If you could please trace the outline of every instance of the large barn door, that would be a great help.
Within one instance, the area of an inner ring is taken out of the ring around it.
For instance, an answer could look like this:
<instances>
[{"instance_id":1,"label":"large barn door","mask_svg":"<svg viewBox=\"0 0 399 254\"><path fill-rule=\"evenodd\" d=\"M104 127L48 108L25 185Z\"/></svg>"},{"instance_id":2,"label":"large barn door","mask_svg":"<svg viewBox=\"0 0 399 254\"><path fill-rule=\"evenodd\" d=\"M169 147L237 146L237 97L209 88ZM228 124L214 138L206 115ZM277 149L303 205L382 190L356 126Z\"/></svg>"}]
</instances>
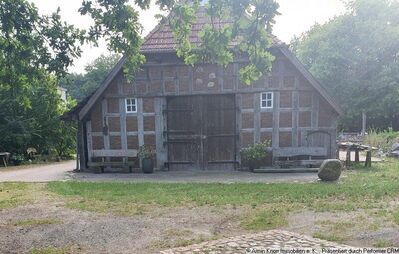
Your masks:
<instances>
[{"instance_id":1,"label":"large barn door","mask_svg":"<svg viewBox=\"0 0 399 254\"><path fill-rule=\"evenodd\" d=\"M236 139L235 132L235 99L234 95L216 95L214 96L199 96L169 97L167 103L167 127L168 165L170 170L181 169L199 169L228 168L233 168L235 164L235 143Z\"/></svg>"},{"instance_id":2,"label":"large barn door","mask_svg":"<svg viewBox=\"0 0 399 254\"><path fill-rule=\"evenodd\" d=\"M202 110L198 107L201 105L200 101L200 97L172 97L167 99L167 134L168 156L168 165L169 169L183 169L188 168L197 169L201 164L201 139L201 114Z\"/></svg>"},{"instance_id":3,"label":"large barn door","mask_svg":"<svg viewBox=\"0 0 399 254\"><path fill-rule=\"evenodd\" d=\"M204 109L203 125L204 145L205 148L204 153L204 167L207 169L224 169L228 168L233 169L235 165L236 155L235 156L236 146L236 118L235 95L222 95L220 96L209 96L203 97L204 101L203 109Z\"/></svg>"}]
</instances>

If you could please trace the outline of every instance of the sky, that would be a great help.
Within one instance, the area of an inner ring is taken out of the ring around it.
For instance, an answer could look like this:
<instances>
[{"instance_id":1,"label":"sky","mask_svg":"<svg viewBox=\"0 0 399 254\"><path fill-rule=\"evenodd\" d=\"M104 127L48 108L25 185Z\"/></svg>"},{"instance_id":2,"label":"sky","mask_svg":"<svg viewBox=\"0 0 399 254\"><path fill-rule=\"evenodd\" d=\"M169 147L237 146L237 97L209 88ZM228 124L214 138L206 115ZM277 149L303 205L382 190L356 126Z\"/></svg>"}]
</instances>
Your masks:
<instances>
[{"instance_id":1,"label":"sky","mask_svg":"<svg viewBox=\"0 0 399 254\"><path fill-rule=\"evenodd\" d=\"M279 11L281 14L276 19L276 23L274 27L273 34L285 43L289 43L294 36L298 36L310 29L316 23L323 24L335 16L342 14L345 10L345 6L341 0L277 0L280 5ZM50 14L55 11L60 7L63 20L80 28L89 28L91 23L90 17L82 16L77 12L80 6L83 0L29 0L37 6L41 14ZM81 58L75 60L74 65L69 70L70 72L83 73L86 65L90 63L102 54L108 55L110 53L107 49L105 42L100 42L98 48L90 45L86 45L82 47L83 52ZM144 28L143 33L143 37L154 28L158 22L154 15L160 12L154 5L149 10L140 12L140 20Z\"/></svg>"}]
</instances>

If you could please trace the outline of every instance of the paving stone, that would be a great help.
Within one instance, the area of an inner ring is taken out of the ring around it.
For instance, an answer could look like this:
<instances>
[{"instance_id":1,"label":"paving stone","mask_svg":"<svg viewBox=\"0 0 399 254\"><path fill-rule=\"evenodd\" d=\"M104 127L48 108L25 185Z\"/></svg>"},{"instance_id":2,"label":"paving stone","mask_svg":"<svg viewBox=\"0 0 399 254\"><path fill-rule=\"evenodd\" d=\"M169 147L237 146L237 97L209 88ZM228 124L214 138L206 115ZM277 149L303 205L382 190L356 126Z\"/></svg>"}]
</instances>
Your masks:
<instances>
[{"instance_id":1,"label":"paving stone","mask_svg":"<svg viewBox=\"0 0 399 254\"><path fill-rule=\"evenodd\" d=\"M311 237L291 232L279 230L271 230L269 231L247 235L237 236L211 241L184 247L175 248L163 251L160 252L163 254L178 254L201 253L211 253L215 254L219 253L228 254L246 253L246 249L257 249L261 250L270 249L281 249L298 248L307 249L311 248L319 250L323 247L338 248L349 248L350 246L341 245L326 241L312 238Z\"/></svg>"}]
</instances>

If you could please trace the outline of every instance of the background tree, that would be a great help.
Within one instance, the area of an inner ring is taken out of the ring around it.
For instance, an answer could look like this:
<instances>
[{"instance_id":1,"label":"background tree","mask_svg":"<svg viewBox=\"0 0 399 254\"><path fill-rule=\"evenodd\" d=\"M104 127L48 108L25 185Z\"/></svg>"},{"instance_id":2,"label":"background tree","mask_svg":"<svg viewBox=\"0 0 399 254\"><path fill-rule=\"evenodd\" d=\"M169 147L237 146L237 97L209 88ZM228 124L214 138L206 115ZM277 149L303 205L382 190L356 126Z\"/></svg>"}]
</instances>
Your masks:
<instances>
[{"instance_id":1,"label":"background tree","mask_svg":"<svg viewBox=\"0 0 399 254\"><path fill-rule=\"evenodd\" d=\"M109 73L116 64L120 58L120 55L116 54L111 54L107 56L102 55L86 66L84 74L78 74L74 73L68 75L64 78L60 80L60 85L68 89L68 94L75 100L79 101L92 93L99 86Z\"/></svg>"},{"instance_id":2,"label":"background tree","mask_svg":"<svg viewBox=\"0 0 399 254\"><path fill-rule=\"evenodd\" d=\"M39 15L36 7L24 0L5 0L0 2L0 106L1 110L0 117L0 149L15 153L24 154L27 148L31 146L41 150L53 148L49 138L57 128L61 128L59 116L62 112L61 106L62 102L60 97L57 93L57 78L65 74L67 69L71 64L74 58L80 56L81 51L79 46L84 36L84 31L80 30L61 21L59 10L48 17Z\"/></svg>"},{"instance_id":3,"label":"background tree","mask_svg":"<svg viewBox=\"0 0 399 254\"><path fill-rule=\"evenodd\" d=\"M382 0L357 0L348 2L346 13L331 20L323 25L315 25L312 29L293 41L292 46L299 59L308 67L310 71L334 96L344 108L346 115L342 120L343 129L354 131L359 131L361 126L361 114L363 110L367 113L369 127L386 129L389 125L399 131L399 60L399 5L398 1Z\"/></svg>"}]
</instances>

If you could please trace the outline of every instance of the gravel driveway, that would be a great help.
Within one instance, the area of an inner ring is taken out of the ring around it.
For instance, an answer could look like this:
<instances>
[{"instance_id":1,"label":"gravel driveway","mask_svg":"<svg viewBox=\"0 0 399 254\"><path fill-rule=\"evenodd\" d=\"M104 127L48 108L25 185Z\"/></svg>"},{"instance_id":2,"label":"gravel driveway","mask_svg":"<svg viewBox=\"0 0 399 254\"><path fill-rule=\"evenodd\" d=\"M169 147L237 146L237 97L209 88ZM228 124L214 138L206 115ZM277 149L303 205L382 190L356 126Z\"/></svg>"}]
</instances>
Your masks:
<instances>
[{"instance_id":1,"label":"gravel driveway","mask_svg":"<svg viewBox=\"0 0 399 254\"><path fill-rule=\"evenodd\" d=\"M106 173L102 174L84 173L74 173L71 177L76 180L82 181L107 182L111 181L132 182L154 182L177 183L197 182L200 183L264 183L291 182L313 182L318 180L317 173L258 173L235 171L210 171L189 170L185 171L171 171L169 172L157 171L152 174L134 173Z\"/></svg>"},{"instance_id":2,"label":"gravel driveway","mask_svg":"<svg viewBox=\"0 0 399 254\"><path fill-rule=\"evenodd\" d=\"M59 163L53 163L45 165L37 165L17 167L0 168L0 182L5 182L9 181L16 182L37 182L60 181L70 179L69 174L70 176L71 171L75 169L76 165L76 161L66 161Z\"/></svg>"},{"instance_id":3,"label":"gravel driveway","mask_svg":"<svg viewBox=\"0 0 399 254\"><path fill-rule=\"evenodd\" d=\"M158 171L152 174L134 173L112 173L96 174L88 172L76 173L71 171L75 170L76 161L67 161L65 162L48 164L46 165L37 165L16 167L0 168L0 182L40 182L59 181L72 180L98 182L110 181L135 182L174 182L183 183L187 182L218 183L236 183L234 182L251 183L257 182L264 183L287 182L313 182L318 180L317 173L256 173L236 171L201 171L195 170L162 172Z\"/></svg>"}]
</instances>

